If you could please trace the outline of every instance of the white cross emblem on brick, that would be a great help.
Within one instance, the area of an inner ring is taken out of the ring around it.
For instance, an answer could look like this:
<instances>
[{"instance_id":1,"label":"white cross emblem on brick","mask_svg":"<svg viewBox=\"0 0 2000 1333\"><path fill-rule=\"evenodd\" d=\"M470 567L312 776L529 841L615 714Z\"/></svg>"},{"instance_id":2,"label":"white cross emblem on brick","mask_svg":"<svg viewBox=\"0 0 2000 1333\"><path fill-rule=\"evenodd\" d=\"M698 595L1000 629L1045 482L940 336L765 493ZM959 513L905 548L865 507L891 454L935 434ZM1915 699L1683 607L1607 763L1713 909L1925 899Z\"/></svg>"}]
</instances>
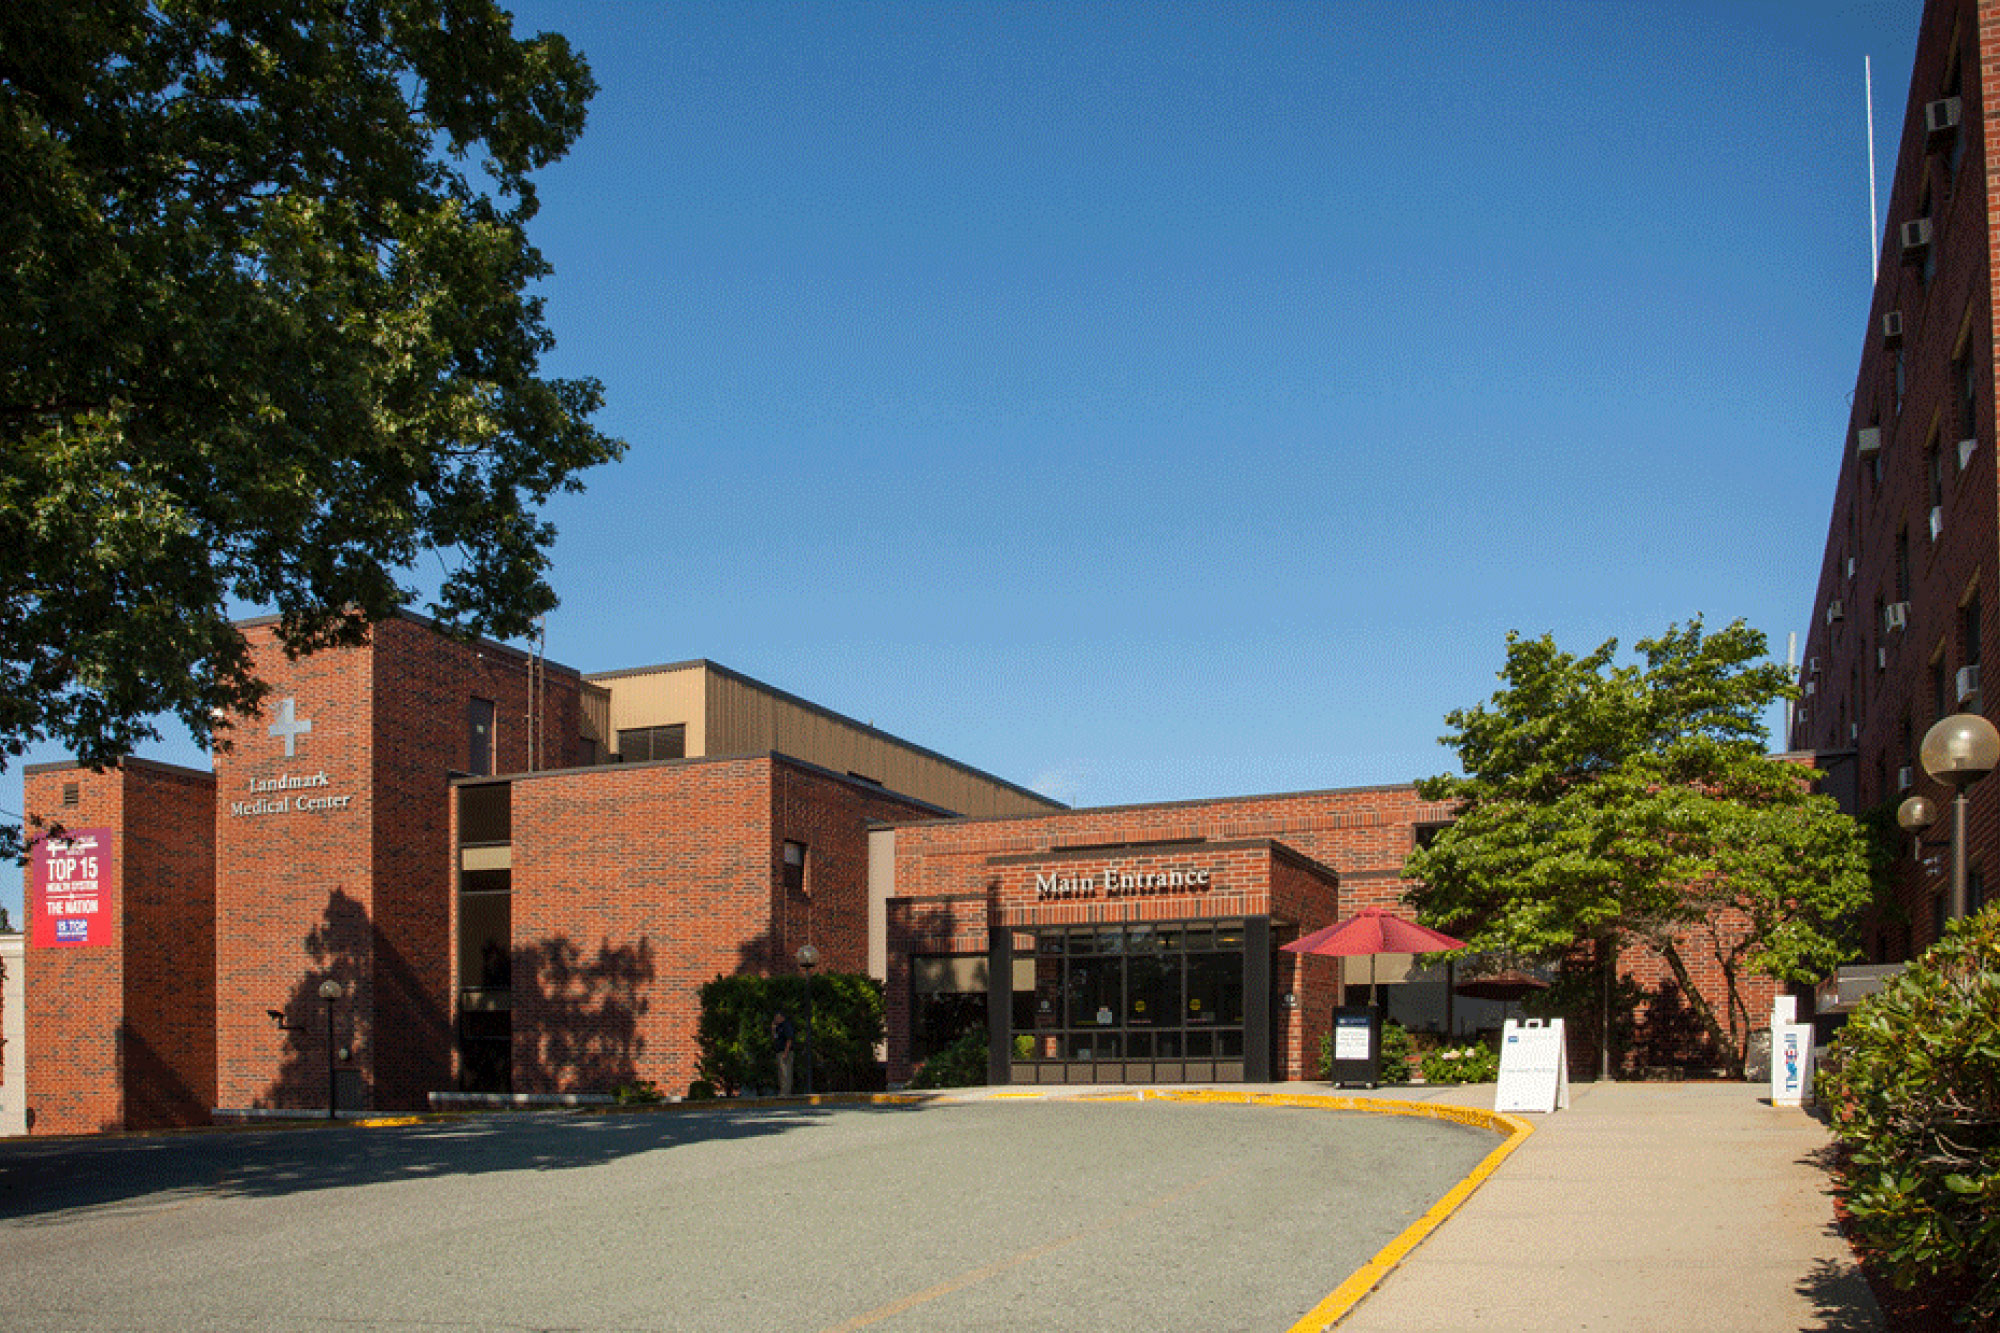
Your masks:
<instances>
[{"instance_id":1,"label":"white cross emblem on brick","mask_svg":"<svg viewBox=\"0 0 2000 1333\"><path fill-rule=\"evenodd\" d=\"M297 737L312 731L312 723L307 719L296 717L295 697L287 697L278 704L277 719L267 730L272 737L282 737L285 745L285 757L295 757Z\"/></svg>"}]
</instances>

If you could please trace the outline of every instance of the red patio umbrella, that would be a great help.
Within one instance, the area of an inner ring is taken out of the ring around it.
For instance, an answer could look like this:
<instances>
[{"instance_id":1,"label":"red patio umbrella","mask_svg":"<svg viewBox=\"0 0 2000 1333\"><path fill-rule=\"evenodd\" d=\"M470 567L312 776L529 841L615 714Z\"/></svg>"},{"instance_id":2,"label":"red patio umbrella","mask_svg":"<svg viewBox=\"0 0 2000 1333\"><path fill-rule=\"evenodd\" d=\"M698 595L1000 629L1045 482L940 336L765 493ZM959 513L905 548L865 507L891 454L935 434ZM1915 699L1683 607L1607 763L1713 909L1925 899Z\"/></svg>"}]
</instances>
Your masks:
<instances>
[{"instance_id":1,"label":"red patio umbrella","mask_svg":"<svg viewBox=\"0 0 2000 1333\"><path fill-rule=\"evenodd\" d=\"M1368 907L1346 920L1327 927L1281 947L1281 951L1339 957L1368 955L1371 960L1371 998L1374 988L1374 956L1383 953L1426 953L1461 948L1465 942L1397 916L1379 907Z\"/></svg>"}]
</instances>

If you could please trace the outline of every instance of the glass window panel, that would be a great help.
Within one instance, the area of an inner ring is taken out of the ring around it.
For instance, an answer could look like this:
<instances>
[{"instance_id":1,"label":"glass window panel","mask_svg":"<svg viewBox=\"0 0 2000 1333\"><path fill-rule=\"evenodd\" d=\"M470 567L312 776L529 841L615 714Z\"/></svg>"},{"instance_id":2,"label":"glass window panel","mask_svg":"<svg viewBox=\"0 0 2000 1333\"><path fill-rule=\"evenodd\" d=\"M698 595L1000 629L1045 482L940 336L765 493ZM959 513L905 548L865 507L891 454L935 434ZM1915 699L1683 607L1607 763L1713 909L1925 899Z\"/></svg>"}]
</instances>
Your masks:
<instances>
[{"instance_id":1,"label":"glass window panel","mask_svg":"<svg viewBox=\"0 0 2000 1333\"><path fill-rule=\"evenodd\" d=\"M1218 950L1241 949L1244 945L1244 933L1243 924L1239 921L1228 921L1216 923L1214 948Z\"/></svg>"},{"instance_id":2,"label":"glass window panel","mask_svg":"<svg viewBox=\"0 0 2000 1333\"><path fill-rule=\"evenodd\" d=\"M1093 951L1095 939L1095 931L1079 930L1071 933L1068 937L1068 952L1072 955L1087 955Z\"/></svg>"},{"instance_id":3,"label":"glass window panel","mask_svg":"<svg viewBox=\"0 0 2000 1333\"><path fill-rule=\"evenodd\" d=\"M1157 952L1159 947L1158 934L1151 926L1134 926L1127 929L1126 951L1131 954L1152 953Z\"/></svg>"},{"instance_id":4,"label":"glass window panel","mask_svg":"<svg viewBox=\"0 0 2000 1333\"><path fill-rule=\"evenodd\" d=\"M1097 932L1097 953L1109 955L1123 954L1124 950L1124 932L1115 929Z\"/></svg>"},{"instance_id":5,"label":"glass window panel","mask_svg":"<svg viewBox=\"0 0 2000 1333\"><path fill-rule=\"evenodd\" d=\"M1076 1028L1107 1028L1116 1025L1123 1007L1122 997L1124 961L1121 957L1071 961L1069 970L1067 1027Z\"/></svg>"},{"instance_id":6,"label":"glass window panel","mask_svg":"<svg viewBox=\"0 0 2000 1333\"><path fill-rule=\"evenodd\" d=\"M1206 1058L1212 1055L1214 1034L1206 1031L1190 1031L1185 1034L1186 1056L1192 1058Z\"/></svg>"},{"instance_id":7,"label":"glass window panel","mask_svg":"<svg viewBox=\"0 0 2000 1333\"><path fill-rule=\"evenodd\" d=\"M1182 1045L1182 1033L1170 1030L1150 1034L1154 1044L1156 1058L1170 1059L1179 1057L1183 1054Z\"/></svg>"},{"instance_id":8,"label":"glass window panel","mask_svg":"<svg viewBox=\"0 0 2000 1333\"><path fill-rule=\"evenodd\" d=\"M1124 1009L1123 992L1126 960L1122 958L1101 958L1095 962L1089 1014L1079 1023L1072 1022L1074 1026L1091 1025L1101 1028L1118 1027Z\"/></svg>"},{"instance_id":9,"label":"glass window panel","mask_svg":"<svg viewBox=\"0 0 2000 1333\"><path fill-rule=\"evenodd\" d=\"M1065 934L1060 930L1041 933L1038 938L1038 952L1044 954L1060 954L1064 952L1065 946Z\"/></svg>"},{"instance_id":10,"label":"glass window panel","mask_svg":"<svg viewBox=\"0 0 2000 1333\"><path fill-rule=\"evenodd\" d=\"M1208 1026L1227 1023L1241 1024L1242 996L1242 962L1240 954L1191 954L1187 959L1186 1023Z\"/></svg>"},{"instance_id":11,"label":"glass window panel","mask_svg":"<svg viewBox=\"0 0 2000 1333\"><path fill-rule=\"evenodd\" d=\"M1241 1029L1225 1029L1215 1033L1216 1055L1223 1058L1241 1058L1243 1054L1244 1035Z\"/></svg>"},{"instance_id":12,"label":"glass window panel","mask_svg":"<svg viewBox=\"0 0 2000 1333\"><path fill-rule=\"evenodd\" d=\"M1057 1029L1063 1026L1063 995L1064 967L1062 958L1038 957L1036 961L1036 983L1034 1005L1034 1026L1038 1029Z\"/></svg>"},{"instance_id":13,"label":"glass window panel","mask_svg":"<svg viewBox=\"0 0 2000 1333\"><path fill-rule=\"evenodd\" d=\"M1150 1027L1175 1024L1180 1000L1181 959L1147 954L1128 959L1126 1025L1133 1027Z\"/></svg>"},{"instance_id":14,"label":"glass window panel","mask_svg":"<svg viewBox=\"0 0 2000 1333\"><path fill-rule=\"evenodd\" d=\"M460 899L460 985L469 989L509 989L511 982L511 894L473 894Z\"/></svg>"},{"instance_id":15,"label":"glass window panel","mask_svg":"<svg viewBox=\"0 0 2000 1333\"><path fill-rule=\"evenodd\" d=\"M1205 925L1188 927L1184 930L1182 943L1184 948L1191 952L1211 949L1213 942L1213 932L1211 927Z\"/></svg>"},{"instance_id":16,"label":"glass window panel","mask_svg":"<svg viewBox=\"0 0 2000 1333\"><path fill-rule=\"evenodd\" d=\"M511 783L485 784L459 787L459 841L463 844L505 843L511 839Z\"/></svg>"},{"instance_id":17,"label":"glass window panel","mask_svg":"<svg viewBox=\"0 0 2000 1333\"><path fill-rule=\"evenodd\" d=\"M1124 1033L1125 1053L1127 1058L1149 1059L1153 1053L1153 1035L1147 1032Z\"/></svg>"},{"instance_id":18,"label":"glass window panel","mask_svg":"<svg viewBox=\"0 0 2000 1333\"><path fill-rule=\"evenodd\" d=\"M1161 926L1155 932L1159 948L1163 951L1177 951L1182 948L1183 932L1179 926Z\"/></svg>"}]
</instances>

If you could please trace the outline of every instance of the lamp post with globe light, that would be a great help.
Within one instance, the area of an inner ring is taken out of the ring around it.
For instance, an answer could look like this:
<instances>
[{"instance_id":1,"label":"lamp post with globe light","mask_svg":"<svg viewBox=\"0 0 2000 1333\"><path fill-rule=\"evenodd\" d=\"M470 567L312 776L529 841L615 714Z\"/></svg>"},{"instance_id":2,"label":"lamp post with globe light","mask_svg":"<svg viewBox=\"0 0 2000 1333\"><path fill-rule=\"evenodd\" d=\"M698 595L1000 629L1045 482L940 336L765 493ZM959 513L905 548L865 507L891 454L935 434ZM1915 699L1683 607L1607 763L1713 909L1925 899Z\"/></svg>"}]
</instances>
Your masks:
<instances>
[{"instance_id":1,"label":"lamp post with globe light","mask_svg":"<svg viewBox=\"0 0 2000 1333\"><path fill-rule=\"evenodd\" d=\"M812 1038L814 1029L813 1006L813 972L820 960L819 952L815 946L807 943L798 950L796 960L805 976L806 989L805 1018L803 1038L805 1074L804 1085L805 1094L809 1097L814 1093L813 1050Z\"/></svg>"},{"instance_id":2,"label":"lamp post with globe light","mask_svg":"<svg viewBox=\"0 0 2000 1333\"><path fill-rule=\"evenodd\" d=\"M1933 779L1953 789L1952 870L1947 910L1948 921L1966 916L1967 898L1966 832L1967 788L2000 765L2000 734L1982 715L1960 712L1941 719L1928 730L1921 743L1919 757L1923 769ZM1899 813L1899 824L1911 803L1906 801Z\"/></svg>"},{"instance_id":3,"label":"lamp post with globe light","mask_svg":"<svg viewBox=\"0 0 2000 1333\"><path fill-rule=\"evenodd\" d=\"M322 982L318 989L318 995L326 1004L326 1041L328 1081L327 1119L336 1119L337 1065L334 1024L334 1003L343 995L343 988L340 982L329 979Z\"/></svg>"}]
</instances>

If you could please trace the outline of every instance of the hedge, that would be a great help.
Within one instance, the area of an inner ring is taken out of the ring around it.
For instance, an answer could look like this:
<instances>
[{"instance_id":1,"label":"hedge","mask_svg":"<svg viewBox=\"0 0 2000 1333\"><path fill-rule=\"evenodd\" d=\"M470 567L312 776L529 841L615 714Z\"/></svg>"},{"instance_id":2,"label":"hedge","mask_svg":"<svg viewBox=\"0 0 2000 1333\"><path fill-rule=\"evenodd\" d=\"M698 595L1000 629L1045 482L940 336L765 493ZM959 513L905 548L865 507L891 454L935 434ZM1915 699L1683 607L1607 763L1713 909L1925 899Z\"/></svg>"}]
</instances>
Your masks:
<instances>
[{"instance_id":1,"label":"hedge","mask_svg":"<svg viewBox=\"0 0 2000 1333\"><path fill-rule=\"evenodd\" d=\"M1957 1317L1979 1328L2000 1326L2000 903L1952 925L1943 939L1858 1007L1831 1046L1817 1091L1845 1148L1843 1195L1854 1225L1888 1265L1892 1280L1905 1290L1927 1280L1969 1293Z\"/></svg>"}]
</instances>

